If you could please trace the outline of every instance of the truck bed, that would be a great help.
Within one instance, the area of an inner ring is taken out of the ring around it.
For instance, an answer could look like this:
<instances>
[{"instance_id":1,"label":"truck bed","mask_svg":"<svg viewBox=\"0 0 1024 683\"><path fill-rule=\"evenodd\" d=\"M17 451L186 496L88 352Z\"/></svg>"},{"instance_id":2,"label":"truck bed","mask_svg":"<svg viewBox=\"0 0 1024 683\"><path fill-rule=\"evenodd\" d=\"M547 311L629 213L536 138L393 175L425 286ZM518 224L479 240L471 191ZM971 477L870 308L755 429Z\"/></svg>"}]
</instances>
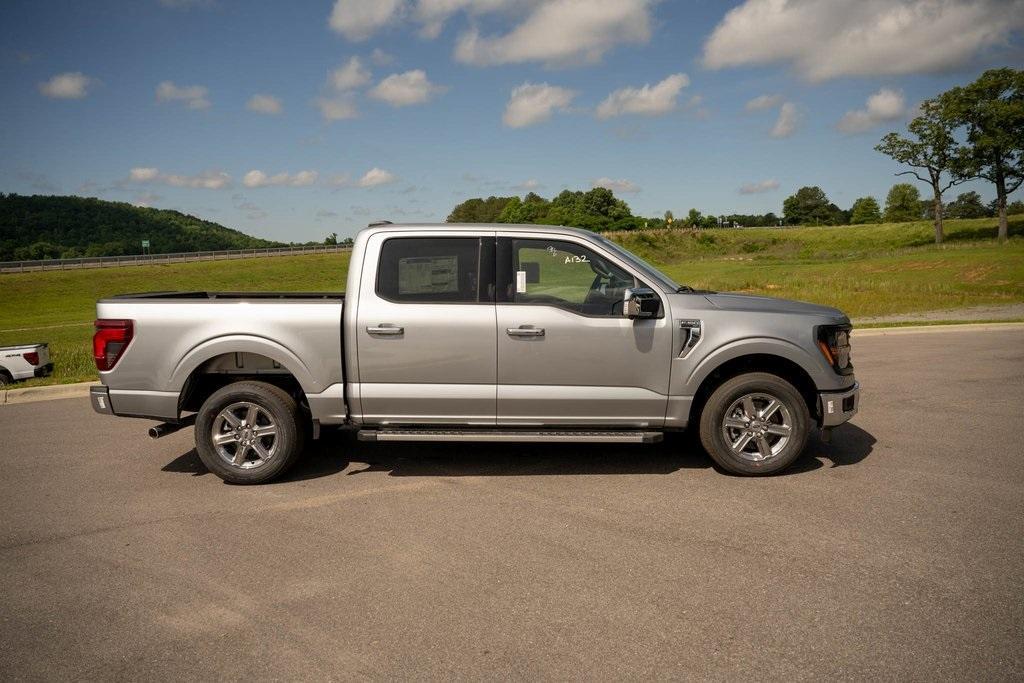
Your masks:
<instances>
[{"instance_id":1,"label":"truck bed","mask_svg":"<svg viewBox=\"0 0 1024 683\"><path fill-rule=\"evenodd\" d=\"M101 301L148 300L156 299L161 300L267 300L278 299L313 300L332 300L343 301L345 297L344 293L338 292L223 292L201 291L162 291L124 294L107 297Z\"/></svg>"}]
</instances>

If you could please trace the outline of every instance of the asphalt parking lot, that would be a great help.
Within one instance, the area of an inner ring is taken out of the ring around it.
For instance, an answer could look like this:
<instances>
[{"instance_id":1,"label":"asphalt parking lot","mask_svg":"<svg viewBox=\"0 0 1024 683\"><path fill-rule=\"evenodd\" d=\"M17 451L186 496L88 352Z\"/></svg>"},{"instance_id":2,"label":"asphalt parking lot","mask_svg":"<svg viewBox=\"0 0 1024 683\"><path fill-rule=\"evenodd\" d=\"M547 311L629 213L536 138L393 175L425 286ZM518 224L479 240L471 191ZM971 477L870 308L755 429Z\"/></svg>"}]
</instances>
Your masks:
<instances>
[{"instance_id":1,"label":"asphalt parking lot","mask_svg":"<svg viewBox=\"0 0 1024 683\"><path fill-rule=\"evenodd\" d=\"M338 434L319 442L287 481L262 487L228 486L201 468L189 430L152 442L143 422L95 415L84 398L0 407L0 569L0 677L5 679L104 678L272 679L429 678L613 679L632 678L790 678L1021 679L1024 664L1024 329L854 337L854 358L864 390L861 413L826 445L814 439L806 456L784 476L753 479L724 475L683 435L654 446L458 445L364 444Z\"/></svg>"}]
</instances>

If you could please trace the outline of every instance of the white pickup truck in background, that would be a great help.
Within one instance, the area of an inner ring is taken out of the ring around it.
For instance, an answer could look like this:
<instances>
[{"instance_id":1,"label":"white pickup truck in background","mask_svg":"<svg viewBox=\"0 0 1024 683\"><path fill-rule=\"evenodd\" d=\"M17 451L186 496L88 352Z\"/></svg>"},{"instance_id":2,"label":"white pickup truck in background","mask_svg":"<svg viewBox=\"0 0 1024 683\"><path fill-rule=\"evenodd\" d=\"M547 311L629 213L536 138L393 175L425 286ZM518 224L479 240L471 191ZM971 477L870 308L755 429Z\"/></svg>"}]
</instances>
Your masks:
<instances>
[{"instance_id":1,"label":"white pickup truck in background","mask_svg":"<svg viewBox=\"0 0 1024 683\"><path fill-rule=\"evenodd\" d=\"M0 347L0 386L8 384L14 381L51 375L53 369L53 364L50 360L48 347L46 343L30 344Z\"/></svg>"}]
</instances>

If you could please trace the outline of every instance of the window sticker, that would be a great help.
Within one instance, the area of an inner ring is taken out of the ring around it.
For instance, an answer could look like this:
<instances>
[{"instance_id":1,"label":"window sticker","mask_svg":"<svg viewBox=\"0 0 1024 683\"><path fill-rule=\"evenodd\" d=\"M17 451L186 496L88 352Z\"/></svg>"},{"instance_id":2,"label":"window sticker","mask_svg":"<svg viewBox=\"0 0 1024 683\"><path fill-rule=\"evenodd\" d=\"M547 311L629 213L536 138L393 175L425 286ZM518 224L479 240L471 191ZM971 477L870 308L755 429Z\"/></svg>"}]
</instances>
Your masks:
<instances>
[{"instance_id":1,"label":"window sticker","mask_svg":"<svg viewBox=\"0 0 1024 683\"><path fill-rule=\"evenodd\" d=\"M583 263L590 263L586 255L566 255L564 259L564 264Z\"/></svg>"},{"instance_id":2,"label":"window sticker","mask_svg":"<svg viewBox=\"0 0 1024 683\"><path fill-rule=\"evenodd\" d=\"M399 295L414 294L458 292L458 255L448 256L414 257L400 258L398 262L398 291Z\"/></svg>"},{"instance_id":3,"label":"window sticker","mask_svg":"<svg viewBox=\"0 0 1024 683\"><path fill-rule=\"evenodd\" d=\"M523 270L519 270L516 274L516 293L526 293L527 287L527 271Z\"/></svg>"}]
</instances>

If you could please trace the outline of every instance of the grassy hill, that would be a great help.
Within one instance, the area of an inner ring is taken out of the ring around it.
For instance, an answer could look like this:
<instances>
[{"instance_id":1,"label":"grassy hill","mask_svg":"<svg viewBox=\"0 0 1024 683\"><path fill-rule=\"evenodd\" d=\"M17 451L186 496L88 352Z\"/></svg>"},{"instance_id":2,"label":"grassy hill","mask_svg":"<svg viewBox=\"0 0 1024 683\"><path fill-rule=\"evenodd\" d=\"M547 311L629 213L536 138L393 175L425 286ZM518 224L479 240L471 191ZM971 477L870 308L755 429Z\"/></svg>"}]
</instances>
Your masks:
<instances>
[{"instance_id":1,"label":"grassy hill","mask_svg":"<svg viewBox=\"0 0 1024 683\"><path fill-rule=\"evenodd\" d=\"M1024 302L1024 216L1011 217L1009 244L997 244L995 219L948 221L949 242L939 247L931 243L929 223L915 223L819 228L627 232L613 237L681 282L700 288L744 292L798 299L837 306L854 318L942 309ZM81 381L95 377L89 346L96 299L116 293L178 289L320 291L343 291L348 269L349 253L249 259L239 268L239 261L203 262L89 270L59 271L0 275L0 345L44 340L50 342L57 370L53 381Z\"/></svg>"},{"instance_id":2,"label":"grassy hill","mask_svg":"<svg viewBox=\"0 0 1024 683\"><path fill-rule=\"evenodd\" d=\"M72 196L28 196L0 194L0 261L28 259L131 254L141 253L141 240L149 239L152 253L269 247L278 243L252 237L219 224L175 211L139 207L124 203Z\"/></svg>"}]
</instances>

